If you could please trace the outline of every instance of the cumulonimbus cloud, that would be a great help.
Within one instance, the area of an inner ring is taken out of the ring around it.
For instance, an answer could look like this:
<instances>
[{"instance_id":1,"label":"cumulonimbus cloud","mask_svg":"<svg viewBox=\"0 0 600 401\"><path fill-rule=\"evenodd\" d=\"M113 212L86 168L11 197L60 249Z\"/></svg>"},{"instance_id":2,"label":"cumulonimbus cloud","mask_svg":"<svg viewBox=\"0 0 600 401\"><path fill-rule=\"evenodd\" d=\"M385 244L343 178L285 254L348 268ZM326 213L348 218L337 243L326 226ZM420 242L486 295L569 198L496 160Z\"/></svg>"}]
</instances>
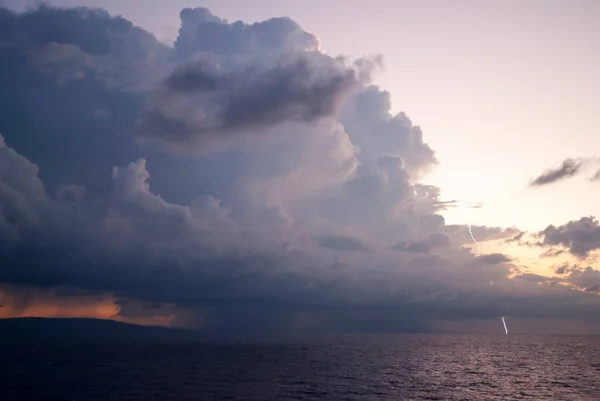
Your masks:
<instances>
[{"instance_id":1,"label":"cumulonimbus cloud","mask_svg":"<svg viewBox=\"0 0 600 401\"><path fill-rule=\"evenodd\" d=\"M391 113L390 93L369 83L372 61L351 62L319 52L319 40L288 18L275 18L257 24L227 23L203 8L183 10L180 36L171 48L122 18L86 9L60 9L44 6L21 14L0 8L0 128L5 140L0 145L0 286L10 286L12 295L26 288L66 299L76 294L110 294L121 307L121 317L176 314L176 322L213 333L296 333L306 331L429 330L437 319L490 318L504 315L597 317L598 299L560 286L540 288L534 281L507 279L516 262L496 253L478 258L462 247L468 240L465 225L447 225L441 213L449 204L438 189L421 181L437 163L434 151L405 113ZM593 250L593 221L585 236L567 234L580 226L546 230L544 241L582 255ZM473 234L481 241L501 240L520 234L520 230L473 226ZM140 145L139 138L152 139L154 147ZM16 295L2 304L26 302ZM498 302L499 296L519 302ZM490 292L489 280L499 284Z\"/></svg>"}]
</instances>

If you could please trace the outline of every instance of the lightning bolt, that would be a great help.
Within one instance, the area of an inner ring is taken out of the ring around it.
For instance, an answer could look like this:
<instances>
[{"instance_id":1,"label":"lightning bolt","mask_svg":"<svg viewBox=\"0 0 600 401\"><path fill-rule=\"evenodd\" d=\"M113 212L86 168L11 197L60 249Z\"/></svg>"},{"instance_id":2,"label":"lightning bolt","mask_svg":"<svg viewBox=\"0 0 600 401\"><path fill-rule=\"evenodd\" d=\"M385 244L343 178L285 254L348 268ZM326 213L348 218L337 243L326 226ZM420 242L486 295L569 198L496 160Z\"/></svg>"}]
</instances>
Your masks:
<instances>
[{"instance_id":1,"label":"lightning bolt","mask_svg":"<svg viewBox=\"0 0 600 401\"><path fill-rule=\"evenodd\" d=\"M473 241L477 246L477 249L476 254L478 258L480 255L480 245L478 241L475 238L473 234L472 229L470 224L466 224L468 225L469 232L471 237Z\"/></svg>"},{"instance_id":2,"label":"lightning bolt","mask_svg":"<svg viewBox=\"0 0 600 401\"><path fill-rule=\"evenodd\" d=\"M474 236L472 230L471 224L467 224L470 236L473 241L477 246L476 252L476 256L479 257L481 256L480 251L480 244ZM508 331L504 317L502 317L502 321L504 326L506 336L508 333ZM413 194L418 197L418 194L415 188L413 186ZM490 280L489 282L492 286L494 285L493 281ZM427 198L428 194L428 193L424 194ZM479 207L481 206L477 206L475 207Z\"/></svg>"},{"instance_id":3,"label":"lightning bolt","mask_svg":"<svg viewBox=\"0 0 600 401\"><path fill-rule=\"evenodd\" d=\"M476 255L478 257L480 257L480 244L475 238L473 234L472 229L470 224L468 224L468 227L470 235L473 241L477 246ZM502 321L505 329L505 333L507 336L508 332L508 331L504 317L502 317ZM494 285L493 281L490 280L490 285Z\"/></svg>"},{"instance_id":4,"label":"lightning bolt","mask_svg":"<svg viewBox=\"0 0 600 401\"><path fill-rule=\"evenodd\" d=\"M469 232L470 235L474 243L477 245L476 254L477 257L480 257L480 244L476 239L473 234L471 225L467 224ZM508 333L508 331L504 317L502 317L502 321L504 326L506 336ZM490 280L489 282L492 286L494 285L493 281Z\"/></svg>"}]
</instances>

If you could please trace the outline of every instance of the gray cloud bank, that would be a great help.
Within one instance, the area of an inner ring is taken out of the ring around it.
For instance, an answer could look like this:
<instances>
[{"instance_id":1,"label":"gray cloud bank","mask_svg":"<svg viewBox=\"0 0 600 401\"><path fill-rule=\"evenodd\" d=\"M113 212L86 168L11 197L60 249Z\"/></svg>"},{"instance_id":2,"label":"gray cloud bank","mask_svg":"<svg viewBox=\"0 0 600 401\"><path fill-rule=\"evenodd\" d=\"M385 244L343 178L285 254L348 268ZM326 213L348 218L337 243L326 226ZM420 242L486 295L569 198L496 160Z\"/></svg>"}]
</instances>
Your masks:
<instances>
[{"instance_id":1,"label":"gray cloud bank","mask_svg":"<svg viewBox=\"0 0 600 401\"><path fill-rule=\"evenodd\" d=\"M391 114L390 94L369 82L378 60L334 58L319 52L319 39L288 18L275 18L257 24L228 23L202 8L182 10L180 34L173 48L160 44L153 36L125 20L98 10L43 7L19 14L0 7L0 133L0 283L5 286L50 291L59 296L108 293L116 296L124 314L135 315L130 299L152 306L153 313L176 313L179 323L219 336L230 334L280 335L329 331L427 331L439 320L482 319L500 316L597 318L598 297L557 286L539 287L537 283L506 279L514 265L506 255L492 254L477 258L462 246L471 241L465 226L448 226L439 213L452 204L442 199L439 189L419 182L437 163L434 151L424 142L423 133L404 113ZM594 250L593 242L554 228L545 234L547 243L566 245L576 255ZM472 231L480 241L513 237L519 231L475 226Z\"/></svg>"}]
</instances>

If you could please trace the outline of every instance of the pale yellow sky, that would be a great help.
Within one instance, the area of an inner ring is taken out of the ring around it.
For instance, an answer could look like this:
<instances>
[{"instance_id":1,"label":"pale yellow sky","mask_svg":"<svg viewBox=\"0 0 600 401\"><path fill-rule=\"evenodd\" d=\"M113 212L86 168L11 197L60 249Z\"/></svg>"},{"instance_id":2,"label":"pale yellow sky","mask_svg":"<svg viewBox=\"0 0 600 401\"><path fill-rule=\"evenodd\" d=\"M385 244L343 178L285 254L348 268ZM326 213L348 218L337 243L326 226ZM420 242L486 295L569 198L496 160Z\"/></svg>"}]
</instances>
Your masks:
<instances>
[{"instance_id":1,"label":"pale yellow sky","mask_svg":"<svg viewBox=\"0 0 600 401\"><path fill-rule=\"evenodd\" d=\"M168 2L157 0L50 0L52 4L100 6L115 14L120 14L154 33L162 41L172 41L177 34L180 10L184 7L205 6L222 18L251 22L288 14L306 30L319 35L325 49L332 54L342 53L358 56L377 52L385 56L385 69L375 81L391 92L395 111L404 110L415 123L422 126L426 140L439 156L440 166L425 180L442 188L443 198L486 203L482 209L453 209L444 213L449 224L469 223L481 225L516 226L528 230L538 230L551 223L559 224L588 215L600 215L600 193L598 185L586 182L585 177L545 188L526 189L528 182L545 169L561 162L565 157L594 156L600 144L595 113L600 106L600 1L592 0L409 0L285 0L174 0ZM27 1L17 2L22 7Z\"/></svg>"}]
</instances>

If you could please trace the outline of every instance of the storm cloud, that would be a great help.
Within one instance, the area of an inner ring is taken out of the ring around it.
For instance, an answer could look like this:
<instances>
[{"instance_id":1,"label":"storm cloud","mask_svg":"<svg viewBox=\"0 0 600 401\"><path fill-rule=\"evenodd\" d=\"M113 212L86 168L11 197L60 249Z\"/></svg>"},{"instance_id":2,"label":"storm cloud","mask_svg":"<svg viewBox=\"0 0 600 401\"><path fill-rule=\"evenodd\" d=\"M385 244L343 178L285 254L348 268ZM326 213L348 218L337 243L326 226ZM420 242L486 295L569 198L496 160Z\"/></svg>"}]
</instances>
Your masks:
<instances>
[{"instance_id":1,"label":"storm cloud","mask_svg":"<svg viewBox=\"0 0 600 401\"><path fill-rule=\"evenodd\" d=\"M177 68L164 82L163 89L150 98L139 122L138 131L141 138L158 139L178 147L182 150L210 148L216 144L229 142L232 135L255 132L262 132L271 127L288 122L310 123L320 118L334 117L345 97L369 79L371 72L365 69L369 63L356 63L354 67L317 52L310 52L276 59L272 65L253 64L247 67L222 68L212 57L202 57Z\"/></svg>"},{"instance_id":2,"label":"storm cloud","mask_svg":"<svg viewBox=\"0 0 600 401\"><path fill-rule=\"evenodd\" d=\"M425 141L423 132L404 112L391 113L390 93L370 83L379 60L336 58L321 52L319 39L288 18L275 18L253 24L225 21L203 8L182 10L180 35L172 48L159 43L153 36L122 18L97 10L42 7L19 14L0 7L0 85L0 231L0 295L7 310L25 311L37 292L67 305L69 299L114 299L115 319L161 317L166 321L220 336L244 332L260 335L338 331L428 331L440 320L485 319L502 316L597 318L598 297L563 286L541 287L534 281L508 279L515 262L501 253L475 257L464 245L471 242L466 225L447 225L441 213L455 202L445 200L439 188L424 182L427 172L437 165L435 153ZM550 246L565 246L575 255L585 255L597 248L592 238L596 220L544 229L543 242ZM510 239L522 231L473 225L473 233L481 242ZM490 292L489 280L498 284Z\"/></svg>"}]
</instances>

